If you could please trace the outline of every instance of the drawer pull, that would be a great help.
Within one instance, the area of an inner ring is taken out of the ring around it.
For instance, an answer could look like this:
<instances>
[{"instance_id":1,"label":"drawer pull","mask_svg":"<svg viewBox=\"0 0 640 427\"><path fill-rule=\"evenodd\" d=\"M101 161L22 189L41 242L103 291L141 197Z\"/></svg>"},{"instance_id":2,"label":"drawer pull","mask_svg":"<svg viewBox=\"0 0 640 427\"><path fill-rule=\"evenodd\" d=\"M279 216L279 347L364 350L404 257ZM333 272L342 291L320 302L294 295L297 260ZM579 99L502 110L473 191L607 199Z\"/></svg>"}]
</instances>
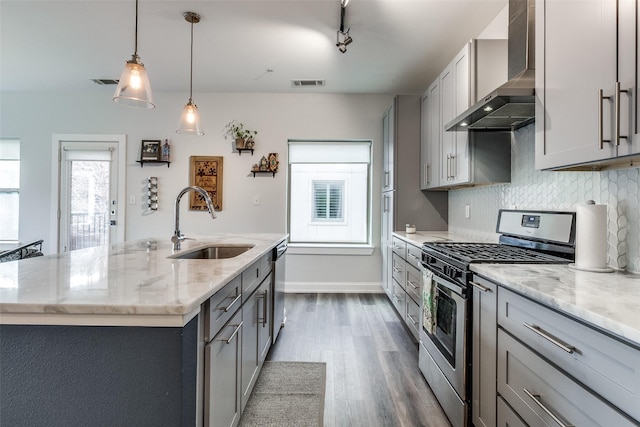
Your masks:
<instances>
[{"instance_id":1,"label":"drawer pull","mask_svg":"<svg viewBox=\"0 0 640 427\"><path fill-rule=\"evenodd\" d=\"M417 286L413 283L411 281L407 280L406 283L411 286L414 290L417 290L418 288L418 286Z\"/></svg>"},{"instance_id":2,"label":"drawer pull","mask_svg":"<svg viewBox=\"0 0 640 427\"><path fill-rule=\"evenodd\" d=\"M415 260L419 260L421 259L417 256L411 253L410 253L407 255Z\"/></svg>"},{"instance_id":3,"label":"drawer pull","mask_svg":"<svg viewBox=\"0 0 640 427\"><path fill-rule=\"evenodd\" d=\"M221 310L225 312L228 312L235 303L241 299L242 293L238 294L228 306L224 307L216 307L215 310ZM234 297L227 297L227 299L232 298Z\"/></svg>"},{"instance_id":4,"label":"drawer pull","mask_svg":"<svg viewBox=\"0 0 640 427\"><path fill-rule=\"evenodd\" d=\"M475 282L471 281L468 282L474 287L478 289L483 292L491 292L491 289L481 285Z\"/></svg>"},{"instance_id":5,"label":"drawer pull","mask_svg":"<svg viewBox=\"0 0 640 427\"><path fill-rule=\"evenodd\" d=\"M258 316L258 322L262 322L262 326L265 327L267 326L267 322L268 300L268 291L266 290L261 294L263 295L258 295L257 298L262 299L263 299L263 317Z\"/></svg>"},{"instance_id":6,"label":"drawer pull","mask_svg":"<svg viewBox=\"0 0 640 427\"><path fill-rule=\"evenodd\" d=\"M230 344L236 336L243 324L243 322L239 322L241 323L237 325L229 325L232 326L236 326L235 330L234 331L231 336L227 339L222 338L220 341L224 341L227 343L225 344Z\"/></svg>"},{"instance_id":7,"label":"drawer pull","mask_svg":"<svg viewBox=\"0 0 640 427\"><path fill-rule=\"evenodd\" d=\"M576 427L571 424L567 424L561 421L559 417L557 416L543 404L541 400L539 395L535 395L533 394L525 388L523 388L524 393L528 395L535 403L561 427Z\"/></svg>"},{"instance_id":8,"label":"drawer pull","mask_svg":"<svg viewBox=\"0 0 640 427\"><path fill-rule=\"evenodd\" d=\"M395 273L400 273L403 271L397 268L398 267L393 267L394 274Z\"/></svg>"},{"instance_id":9,"label":"drawer pull","mask_svg":"<svg viewBox=\"0 0 640 427\"><path fill-rule=\"evenodd\" d=\"M394 293L393 298L397 303L401 303L401 301L399 297L395 294Z\"/></svg>"},{"instance_id":10,"label":"drawer pull","mask_svg":"<svg viewBox=\"0 0 640 427\"><path fill-rule=\"evenodd\" d=\"M418 324L418 323L412 315L408 314L407 315L407 316L414 326L417 326Z\"/></svg>"},{"instance_id":11,"label":"drawer pull","mask_svg":"<svg viewBox=\"0 0 640 427\"><path fill-rule=\"evenodd\" d=\"M575 347L563 342L557 338L545 331L537 325L531 325L527 323L523 323L523 327L524 326L533 332L557 346L567 353L572 354L574 353L576 349Z\"/></svg>"}]
</instances>

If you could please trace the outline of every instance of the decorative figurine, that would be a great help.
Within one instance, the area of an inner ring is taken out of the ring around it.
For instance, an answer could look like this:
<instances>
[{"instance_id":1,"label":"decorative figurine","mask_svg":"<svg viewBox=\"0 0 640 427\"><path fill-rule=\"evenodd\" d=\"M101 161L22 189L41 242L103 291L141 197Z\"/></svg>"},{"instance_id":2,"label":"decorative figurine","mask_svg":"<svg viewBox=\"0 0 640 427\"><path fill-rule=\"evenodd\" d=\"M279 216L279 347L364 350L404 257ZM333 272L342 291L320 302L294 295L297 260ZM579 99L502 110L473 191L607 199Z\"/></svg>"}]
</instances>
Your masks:
<instances>
[{"instance_id":1,"label":"decorative figurine","mask_svg":"<svg viewBox=\"0 0 640 427\"><path fill-rule=\"evenodd\" d=\"M269 171L268 162L265 156L262 156L261 160L260 158L260 171Z\"/></svg>"},{"instance_id":2,"label":"decorative figurine","mask_svg":"<svg viewBox=\"0 0 640 427\"><path fill-rule=\"evenodd\" d=\"M165 141L162 147L162 160L165 161L169 161L170 159L170 146L167 139L165 139Z\"/></svg>"}]
</instances>

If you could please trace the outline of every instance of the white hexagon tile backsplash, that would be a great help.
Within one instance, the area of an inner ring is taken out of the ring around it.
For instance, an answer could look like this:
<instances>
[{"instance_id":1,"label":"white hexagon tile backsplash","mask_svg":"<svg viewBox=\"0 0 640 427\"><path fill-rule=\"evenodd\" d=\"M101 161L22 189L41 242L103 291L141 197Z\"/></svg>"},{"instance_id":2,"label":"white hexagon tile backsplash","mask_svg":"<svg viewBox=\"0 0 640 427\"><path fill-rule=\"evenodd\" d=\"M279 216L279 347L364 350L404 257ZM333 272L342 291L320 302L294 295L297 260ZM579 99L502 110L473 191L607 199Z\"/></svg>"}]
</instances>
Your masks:
<instances>
[{"instance_id":1,"label":"white hexagon tile backsplash","mask_svg":"<svg viewBox=\"0 0 640 427\"><path fill-rule=\"evenodd\" d=\"M566 210L575 211L576 205L589 200L608 205L608 249L609 265L614 268L640 273L640 174L638 168L631 168L599 172L556 172L535 170L534 161L535 157L534 124L513 132L512 145L512 180L509 184L454 190L449 191L449 227L450 231L491 239L497 238L495 231L498 210L510 208L540 210ZM466 204L470 205L471 215L469 219L464 218L464 209Z\"/></svg>"}]
</instances>

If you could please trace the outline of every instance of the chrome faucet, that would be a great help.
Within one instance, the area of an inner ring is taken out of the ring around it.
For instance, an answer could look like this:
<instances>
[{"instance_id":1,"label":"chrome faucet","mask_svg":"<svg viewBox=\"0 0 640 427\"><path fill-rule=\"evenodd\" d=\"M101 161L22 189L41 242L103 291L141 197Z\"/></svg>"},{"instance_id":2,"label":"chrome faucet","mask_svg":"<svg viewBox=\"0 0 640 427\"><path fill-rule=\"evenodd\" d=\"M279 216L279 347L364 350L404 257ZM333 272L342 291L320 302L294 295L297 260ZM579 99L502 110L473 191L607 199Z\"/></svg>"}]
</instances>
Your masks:
<instances>
[{"instance_id":1,"label":"chrome faucet","mask_svg":"<svg viewBox=\"0 0 640 427\"><path fill-rule=\"evenodd\" d=\"M188 192L194 191L200 194L204 199L212 219L216 219L215 213L211 199L207 191L200 187L196 186L188 186L181 191L176 198L174 210L175 226L174 234L171 238L171 242L173 243L173 250L180 250L180 243L187 238L181 234L179 224L179 207L182 196Z\"/></svg>"}]
</instances>

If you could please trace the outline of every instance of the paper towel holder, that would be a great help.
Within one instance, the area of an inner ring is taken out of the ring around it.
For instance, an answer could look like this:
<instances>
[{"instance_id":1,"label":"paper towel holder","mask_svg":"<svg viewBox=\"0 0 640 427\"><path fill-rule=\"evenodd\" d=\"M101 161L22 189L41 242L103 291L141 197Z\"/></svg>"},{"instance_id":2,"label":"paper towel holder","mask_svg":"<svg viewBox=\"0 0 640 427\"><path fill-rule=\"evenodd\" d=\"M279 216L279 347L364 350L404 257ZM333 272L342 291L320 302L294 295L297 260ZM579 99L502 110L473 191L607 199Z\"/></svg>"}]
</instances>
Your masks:
<instances>
[{"instance_id":1,"label":"paper towel holder","mask_svg":"<svg viewBox=\"0 0 640 427\"><path fill-rule=\"evenodd\" d=\"M601 273L610 273L614 271L614 269L608 266L603 268L591 267L585 267L579 266L575 263L571 263L567 266L571 269L574 270L590 272ZM587 205L594 205L597 203L593 200L588 200L584 202Z\"/></svg>"}]
</instances>

